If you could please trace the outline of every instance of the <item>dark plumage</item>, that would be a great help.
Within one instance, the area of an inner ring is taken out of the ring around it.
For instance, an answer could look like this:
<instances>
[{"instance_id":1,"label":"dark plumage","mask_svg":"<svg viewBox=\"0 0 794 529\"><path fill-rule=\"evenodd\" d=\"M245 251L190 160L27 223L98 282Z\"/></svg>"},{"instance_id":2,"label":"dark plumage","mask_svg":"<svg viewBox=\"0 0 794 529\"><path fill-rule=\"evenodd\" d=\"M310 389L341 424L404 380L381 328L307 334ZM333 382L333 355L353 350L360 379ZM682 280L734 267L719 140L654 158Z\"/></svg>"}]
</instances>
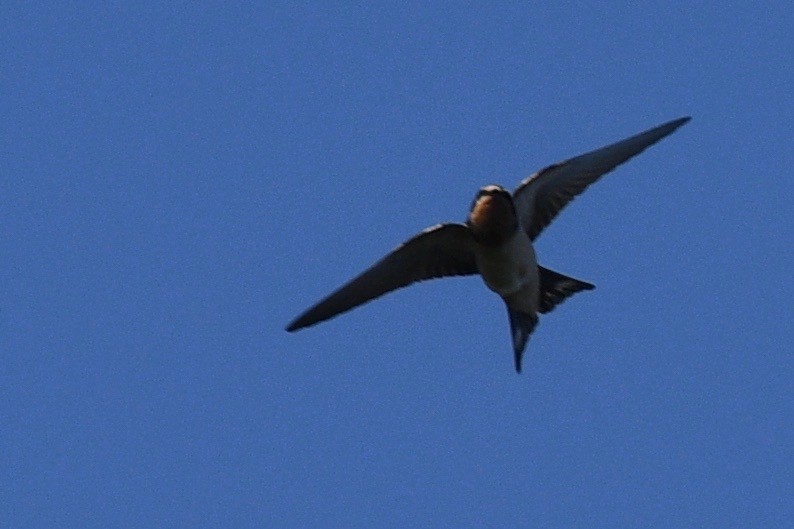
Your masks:
<instances>
[{"instance_id":1,"label":"dark plumage","mask_svg":"<svg viewBox=\"0 0 794 529\"><path fill-rule=\"evenodd\" d=\"M286 329L291 332L324 321L389 292L419 281L441 277L480 274L488 287L501 296L507 305L513 344L515 367L520 373L523 353L527 342L538 322L538 314L546 314L574 293L595 288L592 284L569 277L538 265L532 243L568 203L603 175L673 132L691 119L684 117L664 124L603 148L548 166L523 181L512 194L500 186L492 185L481 188L473 201L466 224L440 224L427 229L398 247L368 269L293 320Z\"/></svg>"}]
</instances>

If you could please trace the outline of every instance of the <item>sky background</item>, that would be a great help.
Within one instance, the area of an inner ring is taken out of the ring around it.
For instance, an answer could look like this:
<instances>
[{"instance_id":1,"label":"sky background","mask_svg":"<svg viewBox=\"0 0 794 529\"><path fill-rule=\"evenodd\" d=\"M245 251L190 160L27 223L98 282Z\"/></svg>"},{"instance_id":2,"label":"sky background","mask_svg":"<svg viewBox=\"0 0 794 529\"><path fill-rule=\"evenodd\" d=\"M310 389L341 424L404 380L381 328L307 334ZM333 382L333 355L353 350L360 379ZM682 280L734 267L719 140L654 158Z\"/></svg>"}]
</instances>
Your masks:
<instances>
[{"instance_id":1,"label":"sky background","mask_svg":"<svg viewBox=\"0 0 794 529\"><path fill-rule=\"evenodd\" d=\"M2 2L0 17L0 527L28 527L782 527L794 519L792 348L794 139L793 11L784 2L576 3L558 2L504 3L486 9L474 3L244 3L78 2L68 6ZM543 317L527 348L524 374L514 373L507 316L502 301L474 277L422 283L295 335L282 330L292 318L419 230L441 221L463 221L476 190L486 183L513 185L545 165L602 146L685 114L692 122L602 180L569 206L536 243L542 264L598 285Z\"/></svg>"}]
</instances>

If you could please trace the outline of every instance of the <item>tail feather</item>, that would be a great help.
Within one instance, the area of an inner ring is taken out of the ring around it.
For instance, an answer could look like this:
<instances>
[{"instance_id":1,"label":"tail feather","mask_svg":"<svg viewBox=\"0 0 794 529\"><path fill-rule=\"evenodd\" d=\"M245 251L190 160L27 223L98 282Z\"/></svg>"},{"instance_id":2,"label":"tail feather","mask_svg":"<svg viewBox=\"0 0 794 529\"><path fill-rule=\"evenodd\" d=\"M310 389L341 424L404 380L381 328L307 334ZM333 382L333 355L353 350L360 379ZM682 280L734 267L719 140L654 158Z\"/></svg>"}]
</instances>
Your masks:
<instances>
[{"instance_id":1,"label":"tail feather","mask_svg":"<svg viewBox=\"0 0 794 529\"><path fill-rule=\"evenodd\" d=\"M538 266L540 277L540 299L539 312L543 314L550 312L559 304L567 298L576 293L585 290L591 290L596 287L592 284L578 280L540 266Z\"/></svg>"},{"instance_id":2,"label":"tail feather","mask_svg":"<svg viewBox=\"0 0 794 529\"><path fill-rule=\"evenodd\" d=\"M523 354L530 336L538 322L538 318L537 314L529 314L514 310L508 305L507 307L511 329L511 335L513 343L515 367L517 372L520 373L522 368L522 360Z\"/></svg>"}]
</instances>

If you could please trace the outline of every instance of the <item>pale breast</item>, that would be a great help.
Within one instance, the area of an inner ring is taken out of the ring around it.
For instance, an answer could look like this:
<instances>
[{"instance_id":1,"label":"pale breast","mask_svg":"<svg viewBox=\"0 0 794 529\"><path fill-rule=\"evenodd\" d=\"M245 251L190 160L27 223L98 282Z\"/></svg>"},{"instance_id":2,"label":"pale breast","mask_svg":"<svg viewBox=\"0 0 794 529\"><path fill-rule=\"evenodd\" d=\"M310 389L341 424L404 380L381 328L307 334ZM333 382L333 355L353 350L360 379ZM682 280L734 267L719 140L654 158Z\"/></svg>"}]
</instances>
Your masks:
<instances>
[{"instance_id":1,"label":"pale breast","mask_svg":"<svg viewBox=\"0 0 794 529\"><path fill-rule=\"evenodd\" d=\"M537 285L539 281L538 276L537 264L534 250L529 239L522 230L518 230L514 236L503 245L494 248L482 247L477 251L477 264L484 281L489 289L503 296L508 296L529 286Z\"/></svg>"}]
</instances>

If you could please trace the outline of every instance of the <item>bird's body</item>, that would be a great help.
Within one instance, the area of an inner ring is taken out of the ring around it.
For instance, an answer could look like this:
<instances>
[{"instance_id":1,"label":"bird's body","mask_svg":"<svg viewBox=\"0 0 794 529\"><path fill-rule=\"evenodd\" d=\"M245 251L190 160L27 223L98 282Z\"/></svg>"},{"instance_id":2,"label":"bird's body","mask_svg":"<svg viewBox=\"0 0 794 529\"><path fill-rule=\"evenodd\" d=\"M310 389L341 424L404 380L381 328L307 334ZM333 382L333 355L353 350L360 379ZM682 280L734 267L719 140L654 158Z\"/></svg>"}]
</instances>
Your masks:
<instances>
[{"instance_id":1,"label":"bird's body","mask_svg":"<svg viewBox=\"0 0 794 529\"><path fill-rule=\"evenodd\" d=\"M475 247L475 260L479 272L484 282L489 289L503 297L513 296L529 290L536 292L539 287L539 277L535 252L532 243L523 231L517 229L513 234L504 244L494 247L479 245ZM538 303L533 299L528 308L536 312Z\"/></svg>"},{"instance_id":2,"label":"bird's body","mask_svg":"<svg viewBox=\"0 0 794 529\"><path fill-rule=\"evenodd\" d=\"M488 288L505 300L510 321L516 371L520 372L522 355L529 337L537 324L539 314L545 314L574 293L595 288L592 284L568 277L540 266L537 262L533 241L567 203L601 176L674 131L688 121L688 117L670 122L606 147L548 167L524 180L512 194L501 186L489 185L480 189L472 204L466 224L441 224L427 229L398 247L380 261L298 317L287 328L288 332L319 323L386 293L414 282L438 277L479 274Z\"/></svg>"}]
</instances>

